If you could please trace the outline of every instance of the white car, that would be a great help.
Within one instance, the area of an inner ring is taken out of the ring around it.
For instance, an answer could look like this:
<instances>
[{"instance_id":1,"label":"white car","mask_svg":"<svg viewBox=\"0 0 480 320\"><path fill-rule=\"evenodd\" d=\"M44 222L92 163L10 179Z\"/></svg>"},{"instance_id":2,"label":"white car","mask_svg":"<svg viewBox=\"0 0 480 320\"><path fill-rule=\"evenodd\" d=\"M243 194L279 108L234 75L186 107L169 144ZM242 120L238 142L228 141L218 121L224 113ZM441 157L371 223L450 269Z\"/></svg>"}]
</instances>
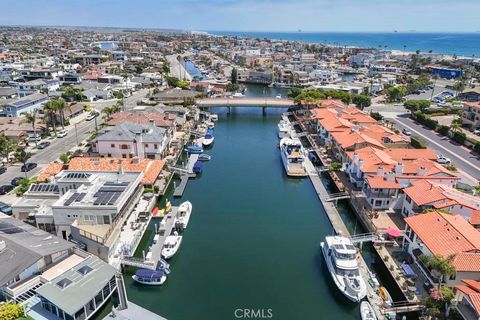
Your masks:
<instances>
[{"instance_id":1,"label":"white car","mask_svg":"<svg viewBox=\"0 0 480 320\"><path fill-rule=\"evenodd\" d=\"M439 157L438 155L437 161L438 163L443 164L451 164L451 160L448 158L442 155L440 155Z\"/></svg>"},{"instance_id":2,"label":"white car","mask_svg":"<svg viewBox=\"0 0 480 320\"><path fill-rule=\"evenodd\" d=\"M62 138L66 136L67 135L67 131L65 130L59 130L57 133L57 137L60 138Z\"/></svg>"},{"instance_id":3,"label":"white car","mask_svg":"<svg viewBox=\"0 0 480 320\"><path fill-rule=\"evenodd\" d=\"M98 113L91 113L87 116L86 121L90 121L97 117Z\"/></svg>"},{"instance_id":4,"label":"white car","mask_svg":"<svg viewBox=\"0 0 480 320\"><path fill-rule=\"evenodd\" d=\"M473 131L474 134L480 136L480 129L477 129Z\"/></svg>"}]
</instances>

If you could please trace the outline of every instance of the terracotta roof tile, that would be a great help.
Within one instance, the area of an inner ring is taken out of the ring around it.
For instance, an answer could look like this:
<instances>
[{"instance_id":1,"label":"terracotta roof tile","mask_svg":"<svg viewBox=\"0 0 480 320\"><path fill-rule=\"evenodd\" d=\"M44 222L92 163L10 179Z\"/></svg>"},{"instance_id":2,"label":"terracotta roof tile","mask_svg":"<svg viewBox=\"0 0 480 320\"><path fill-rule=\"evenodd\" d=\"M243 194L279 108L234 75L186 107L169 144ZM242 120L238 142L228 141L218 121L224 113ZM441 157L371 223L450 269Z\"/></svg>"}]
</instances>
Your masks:
<instances>
[{"instance_id":1,"label":"terracotta roof tile","mask_svg":"<svg viewBox=\"0 0 480 320\"><path fill-rule=\"evenodd\" d=\"M50 177L55 175L62 171L64 167L64 163L56 163L52 162L47 165L47 166L37 178L36 181L39 182L43 182L47 181Z\"/></svg>"},{"instance_id":2,"label":"terracotta roof tile","mask_svg":"<svg viewBox=\"0 0 480 320\"><path fill-rule=\"evenodd\" d=\"M429 250L435 255L441 255L445 257L463 252L475 250L480 250L480 233L462 217L458 215L450 215L434 211L405 218L406 223L417 235Z\"/></svg>"},{"instance_id":3,"label":"terracotta roof tile","mask_svg":"<svg viewBox=\"0 0 480 320\"><path fill-rule=\"evenodd\" d=\"M400 186L395 180L391 181L387 180L384 176L371 176L367 178L367 182L371 188L375 188L394 189L400 189Z\"/></svg>"},{"instance_id":4,"label":"terracotta roof tile","mask_svg":"<svg viewBox=\"0 0 480 320\"><path fill-rule=\"evenodd\" d=\"M452 266L454 267L456 271L463 272L480 272L480 253L473 253L461 252L463 253L458 253L454 258L452 262Z\"/></svg>"}]
</instances>

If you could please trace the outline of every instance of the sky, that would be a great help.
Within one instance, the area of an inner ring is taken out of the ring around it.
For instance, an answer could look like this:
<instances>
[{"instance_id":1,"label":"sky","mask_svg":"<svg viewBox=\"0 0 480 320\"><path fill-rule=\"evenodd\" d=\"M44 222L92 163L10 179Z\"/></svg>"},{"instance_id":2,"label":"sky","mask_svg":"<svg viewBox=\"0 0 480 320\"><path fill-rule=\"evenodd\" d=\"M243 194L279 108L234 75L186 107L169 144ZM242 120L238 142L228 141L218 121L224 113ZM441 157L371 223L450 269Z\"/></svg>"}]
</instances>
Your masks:
<instances>
[{"instance_id":1,"label":"sky","mask_svg":"<svg viewBox=\"0 0 480 320\"><path fill-rule=\"evenodd\" d=\"M385 31L450 32L479 32L478 14L480 7L480 0L297 0L0 0L0 25L31 25L153 28L160 28L205 31L294 31L359 32L371 31L380 32Z\"/></svg>"}]
</instances>

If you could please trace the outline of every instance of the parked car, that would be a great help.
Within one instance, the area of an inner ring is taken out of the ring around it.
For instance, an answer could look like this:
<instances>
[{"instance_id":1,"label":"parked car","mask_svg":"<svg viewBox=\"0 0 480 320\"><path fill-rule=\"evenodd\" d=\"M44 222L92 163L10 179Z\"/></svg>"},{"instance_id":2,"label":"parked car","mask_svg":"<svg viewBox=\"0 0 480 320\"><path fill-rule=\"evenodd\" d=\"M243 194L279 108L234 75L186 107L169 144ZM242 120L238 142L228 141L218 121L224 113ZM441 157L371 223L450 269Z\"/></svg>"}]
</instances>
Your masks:
<instances>
[{"instance_id":1,"label":"parked car","mask_svg":"<svg viewBox=\"0 0 480 320\"><path fill-rule=\"evenodd\" d=\"M41 136L38 134L34 135L30 135L29 134L28 141L33 142L37 141L37 142L41 140Z\"/></svg>"},{"instance_id":2,"label":"parked car","mask_svg":"<svg viewBox=\"0 0 480 320\"><path fill-rule=\"evenodd\" d=\"M87 116L86 121L90 121L97 117L98 115L98 113L97 112L93 112L91 113Z\"/></svg>"},{"instance_id":3,"label":"parked car","mask_svg":"<svg viewBox=\"0 0 480 320\"><path fill-rule=\"evenodd\" d=\"M67 135L67 131L62 129L63 130L60 130L58 131L56 136L59 138L63 138L64 137Z\"/></svg>"},{"instance_id":4,"label":"parked car","mask_svg":"<svg viewBox=\"0 0 480 320\"><path fill-rule=\"evenodd\" d=\"M13 185L3 185L1 186L0 187L0 195L2 195L6 194L15 188L14 187Z\"/></svg>"},{"instance_id":5,"label":"parked car","mask_svg":"<svg viewBox=\"0 0 480 320\"><path fill-rule=\"evenodd\" d=\"M2 174L6 172L7 170L8 169L4 167L0 167L0 174Z\"/></svg>"},{"instance_id":6,"label":"parked car","mask_svg":"<svg viewBox=\"0 0 480 320\"><path fill-rule=\"evenodd\" d=\"M12 215L12 210L11 206L5 203L1 202L0 203L0 212L1 212L7 215Z\"/></svg>"},{"instance_id":7,"label":"parked car","mask_svg":"<svg viewBox=\"0 0 480 320\"><path fill-rule=\"evenodd\" d=\"M22 164L21 171L22 172L27 172L37 167L37 163L29 162L28 162L23 165Z\"/></svg>"},{"instance_id":8,"label":"parked car","mask_svg":"<svg viewBox=\"0 0 480 320\"><path fill-rule=\"evenodd\" d=\"M442 155L439 155L437 159L437 162L441 164L451 164L451 160L448 158Z\"/></svg>"},{"instance_id":9,"label":"parked car","mask_svg":"<svg viewBox=\"0 0 480 320\"><path fill-rule=\"evenodd\" d=\"M37 148L40 149L44 149L50 145L50 142L48 141L45 141L38 143Z\"/></svg>"},{"instance_id":10,"label":"parked car","mask_svg":"<svg viewBox=\"0 0 480 320\"><path fill-rule=\"evenodd\" d=\"M21 181L24 177L15 177L15 178L11 180L11 184L14 186L19 186Z\"/></svg>"},{"instance_id":11,"label":"parked car","mask_svg":"<svg viewBox=\"0 0 480 320\"><path fill-rule=\"evenodd\" d=\"M477 129L473 131L474 134L480 136L480 129Z\"/></svg>"},{"instance_id":12,"label":"parked car","mask_svg":"<svg viewBox=\"0 0 480 320\"><path fill-rule=\"evenodd\" d=\"M402 131L403 134L407 136L411 136L412 134L412 132L404 128Z\"/></svg>"}]
</instances>

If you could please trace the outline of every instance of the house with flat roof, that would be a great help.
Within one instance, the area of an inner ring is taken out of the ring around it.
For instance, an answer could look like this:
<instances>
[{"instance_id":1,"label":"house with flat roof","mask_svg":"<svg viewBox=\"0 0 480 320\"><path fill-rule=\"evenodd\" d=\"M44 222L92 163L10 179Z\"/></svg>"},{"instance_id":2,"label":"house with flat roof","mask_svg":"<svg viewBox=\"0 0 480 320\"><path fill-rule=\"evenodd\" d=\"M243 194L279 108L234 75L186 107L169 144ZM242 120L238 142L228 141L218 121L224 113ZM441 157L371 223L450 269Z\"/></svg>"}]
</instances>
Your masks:
<instances>
[{"instance_id":1,"label":"house with flat roof","mask_svg":"<svg viewBox=\"0 0 480 320\"><path fill-rule=\"evenodd\" d=\"M60 82L58 80L50 79L37 79L35 80L31 80L23 83L19 83L18 88L18 92L20 97L24 97L30 95L34 93L46 93L57 90L60 86Z\"/></svg>"},{"instance_id":2,"label":"house with flat roof","mask_svg":"<svg viewBox=\"0 0 480 320\"><path fill-rule=\"evenodd\" d=\"M444 213L436 211L425 213L405 218L406 224L402 246L407 252L413 256L415 261L422 271L432 284L438 284L443 283L451 287L461 284L462 279L480 280L480 232L468 223L462 216ZM429 257L438 256L449 259L452 266L455 270L454 274L447 276L441 275L435 270L429 269L422 261L421 255Z\"/></svg>"},{"instance_id":3,"label":"house with flat roof","mask_svg":"<svg viewBox=\"0 0 480 320\"><path fill-rule=\"evenodd\" d=\"M64 240L16 219L0 213L0 295L3 299L7 299L26 305L26 314L35 319L37 314L41 314L49 319L61 319L65 320L88 319L92 317L110 297L116 289L115 269L97 257L79 249L71 242Z\"/></svg>"},{"instance_id":4,"label":"house with flat roof","mask_svg":"<svg viewBox=\"0 0 480 320\"><path fill-rule=\"evenodd\" d=\"M125 158L131 158L135 157L153 159L162 159L165 155L169 143L169 139L164 128L158 127L153 123L145 124L140 124L129 122L124 122L114 127L108 127L98 135L92 146L92 152L101 156Z\"/></svg>"},{"instance_id":5,"label":"house with flat roof","mask_svg":"<svg viewBox=\"0 0 480 320\"><path fill-rule=\"evenodd\" d=\"M2 110L0 110L0 116L9 117L16 117L20 116L23 112L32 112L30 111L41 109L46 102L47 104L48 98L46 95L39 93L35 93L30 95L13 100L9 102L4 105Z\"/></svg>"}]
</instances>

